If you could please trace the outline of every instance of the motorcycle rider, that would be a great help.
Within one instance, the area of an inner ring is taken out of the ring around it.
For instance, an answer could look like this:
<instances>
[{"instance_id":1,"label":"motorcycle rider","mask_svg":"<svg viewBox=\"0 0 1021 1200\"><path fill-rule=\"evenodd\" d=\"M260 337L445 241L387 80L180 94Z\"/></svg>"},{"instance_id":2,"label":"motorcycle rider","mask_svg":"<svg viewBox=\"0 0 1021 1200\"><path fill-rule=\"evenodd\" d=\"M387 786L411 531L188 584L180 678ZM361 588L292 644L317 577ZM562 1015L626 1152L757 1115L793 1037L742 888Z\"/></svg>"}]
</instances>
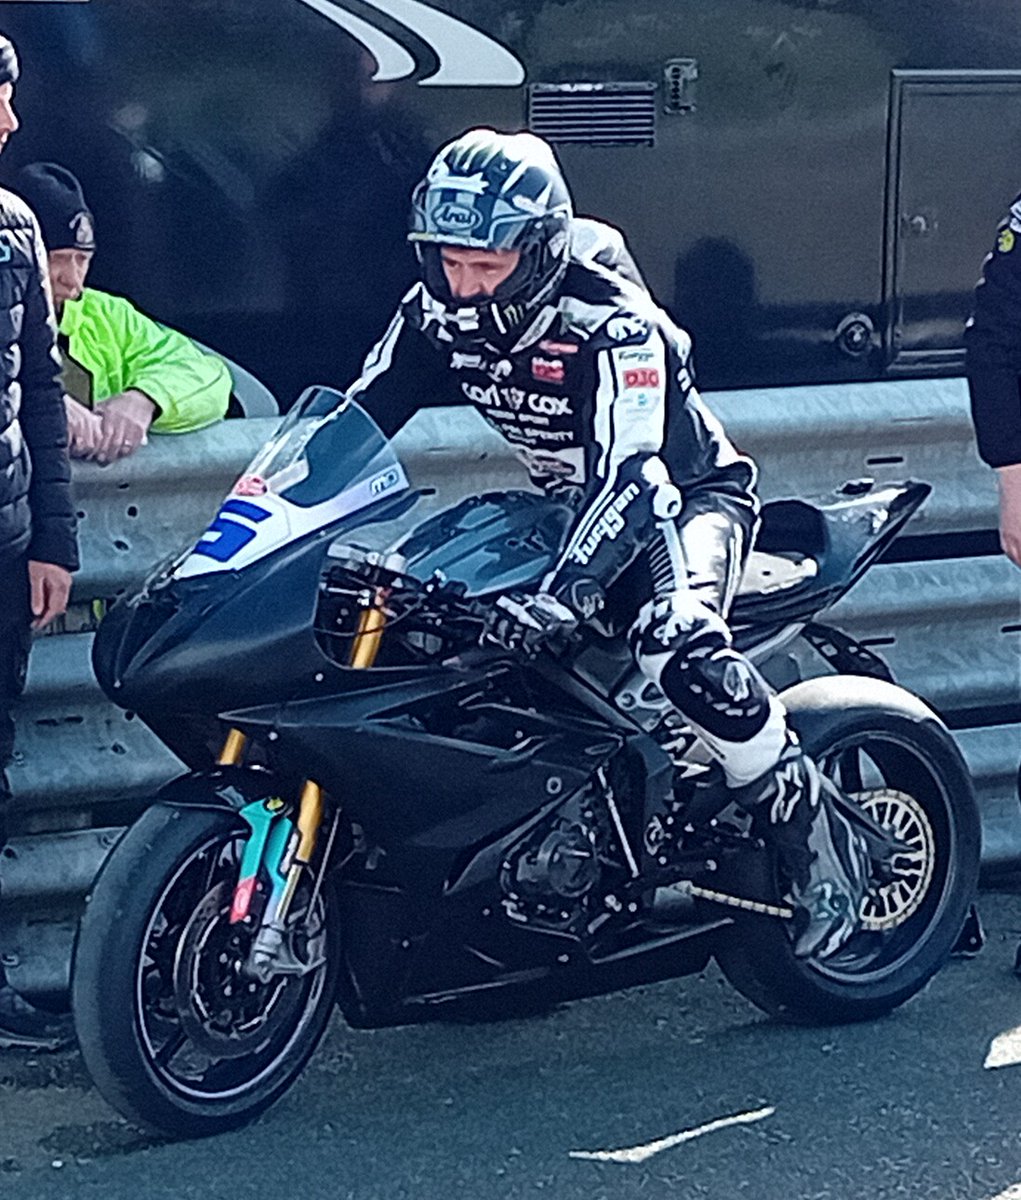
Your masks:
<instances>
[{"instance_id":1,"label":"motorcycle rider","mask_svg":"<svg viewBox=\"0 0 1021 1200\"><path fill-rule=\"evenodd\" d=\"M726 617L757 523L754 463L735 449L694 389L690 341L645 290L618 232L574 217L570 195L551 147L535 136L475 128L442 148L413 194L410 239L418 255L421 279L407 294L349 391L391 435L414 413L422 396L458 404L467 399L513 445L536 486L573 505L575 516L559 558L535 595L506 595L497 600L489 635L506 646L530 649L592 617L619 596L621 575L637 560L646 580L628 636L638 666L705 742L722 767L735 800L774 841L789 875L797 956L833 954L857 929L868 869L863 843L832 804L834 787L803 753L786 724L784 708L754 667L734 649Z\"/></svg>"}]
</instances>

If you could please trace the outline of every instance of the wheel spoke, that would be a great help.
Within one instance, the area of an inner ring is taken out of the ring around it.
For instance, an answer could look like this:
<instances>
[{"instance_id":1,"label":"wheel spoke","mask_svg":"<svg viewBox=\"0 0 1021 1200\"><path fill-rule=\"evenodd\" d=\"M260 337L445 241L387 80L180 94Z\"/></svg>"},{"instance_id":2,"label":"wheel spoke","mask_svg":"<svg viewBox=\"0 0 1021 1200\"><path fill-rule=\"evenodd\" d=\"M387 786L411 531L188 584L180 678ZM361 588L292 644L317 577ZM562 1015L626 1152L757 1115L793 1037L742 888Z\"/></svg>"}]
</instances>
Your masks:
<instances>
[{"instance_id":1,"label":"wheel spoke","mask_svg":"<svg viewBox=\"0 0 1021 1200\"><path fill-rule=\"evenodd\" d=\"M171 1036L154 1057L153 1062L157 1066L165 1069L188 1041L187 1036L179 1026L177 1032Z\"/></svg>"}]
</instances>

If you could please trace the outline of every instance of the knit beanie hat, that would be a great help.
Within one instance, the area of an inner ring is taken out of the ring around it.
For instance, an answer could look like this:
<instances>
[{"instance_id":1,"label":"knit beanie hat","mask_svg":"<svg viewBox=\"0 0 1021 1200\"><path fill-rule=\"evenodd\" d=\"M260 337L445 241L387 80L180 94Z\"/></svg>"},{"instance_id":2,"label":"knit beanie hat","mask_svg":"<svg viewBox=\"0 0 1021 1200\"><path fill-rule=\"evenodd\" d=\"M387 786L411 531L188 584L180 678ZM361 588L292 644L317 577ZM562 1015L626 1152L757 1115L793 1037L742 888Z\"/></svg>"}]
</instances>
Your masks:
<instances>
[{"instance_id":1,"label":"knit beanie hat","mask_svg":"<svg viewBox=\"0 0 1021 1200\"><path fill-rule=\"evenodd\" d=\"M18 172L11 186L30 206L38 218L45 246L49 251L65 249L95 250L93 215L87 207L80 182L69 170L55 163L39 162L27 165Z\"/></svg>"},{"instance_id":2,"label":"knit beanie hat","mask_svg":"<svg viewBox=\"0 0 1021 1200\"><path fill-rule=\"evenodd\" d=\"M16 83L19 75L19 66L15 48L9 39L0 33L0 86L8 83L12 84Z\"/></svg>"}]
</instances>

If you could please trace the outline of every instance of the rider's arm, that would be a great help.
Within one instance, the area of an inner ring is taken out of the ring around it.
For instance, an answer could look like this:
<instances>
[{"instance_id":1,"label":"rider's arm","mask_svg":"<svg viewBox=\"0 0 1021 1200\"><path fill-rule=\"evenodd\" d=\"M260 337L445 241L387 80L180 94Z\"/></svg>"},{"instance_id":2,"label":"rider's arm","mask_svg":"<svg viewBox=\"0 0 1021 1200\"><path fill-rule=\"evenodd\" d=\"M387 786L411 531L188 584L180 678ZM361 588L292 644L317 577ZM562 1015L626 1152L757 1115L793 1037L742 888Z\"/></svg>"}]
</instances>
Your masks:
<instances>
[{"instance_id":1,"label":"rider's arm","mask_svg":"<svg viewBox=\"0 0 1021 1200\"><path fill-rule=\"evenodd\" d=\"M636 321L636 336L596 351L597 390L590 475L584 499L558 562L543 582L541 590L568 599L576 580L592 580L605 587L635 555L657 521L677 519L683 504L689 511L727 509L749 530L754 523L758 504L753 492L755 469L751 461L738 453L694 389L688 366L690 342L680 330L669 346L660 331Z\"/></svg>"},{"instance_id":2,"label":"rider's arm","mask_svg":"<svg viewBox=\"0 0 1021 1200\"><path fill-rule=\"evenodd\" d=\"M395 314L382 338L373 346L364 359L359 376L346 390L347 397L358 401L372 416L385 434L392 437L421 406L440 402L455 403L461 398L454 394L449 371L423 331L416 304L417 287L411 291Z\"/></svg>"}]
</instances>

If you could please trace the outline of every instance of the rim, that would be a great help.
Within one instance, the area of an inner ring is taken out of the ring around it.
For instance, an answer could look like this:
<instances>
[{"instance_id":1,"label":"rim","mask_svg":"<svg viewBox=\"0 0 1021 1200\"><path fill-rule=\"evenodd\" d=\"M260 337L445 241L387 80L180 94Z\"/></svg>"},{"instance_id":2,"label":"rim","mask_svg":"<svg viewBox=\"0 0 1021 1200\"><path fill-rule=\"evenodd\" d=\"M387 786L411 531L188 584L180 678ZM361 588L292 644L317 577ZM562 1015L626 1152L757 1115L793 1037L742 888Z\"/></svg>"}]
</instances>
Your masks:
<instances>
[{"instance_id":1,"label":"rim","mask_svg":"<svg viewBox=\"0 0 1021 1200\"><path fill-rule=\"evenodd\" d=\"M151 1072L165 1089L190 1101L229 1101L257 1088L286 1061L314 1019L326 980L326 961L305 976L280 976L263 985L241 973L254 933L245 925L230 925L228 919L244 840L234 833L210 837L182 862L157 899L143 939L143 949L136 967L136 1014L142 1046ZM307 950L324 959L325 915L321 895L307 923ZM301 913L299 892L295 912Z\"/></svg>"},{"instance_id":2,"label":"rim","mask_svg":"<svg viewBox=\"0 0 1021 1200\"><path fill-rule=\"evenodd\" d=\"M900 970L929 941L946 904L954 874L955 832L951 816L951 799L937 769L922 750L906 738L885 730L867 730L842 738L817 759L820 769L873 819L904 843L905 849L894 857L889 878L874 881L862 904L862 928L835 955L806 964L814 971L837 982L859 984L876 983Z\"/></svg>"},{"instance_id":3,"label":"rim","mask_svg":"<svg viewBox=\"0 0 1021 1200\"><path fill-rule=\"evenodd\" d=\"M867 931L874 932L891 930L904 923L916 912L923 901L932 880L935 860L935 836L926 812L914 797L891 788L878 788L850 795L876 823L895 836L903 845L891 864L892 876L888 881L874 883L863 900L861 911L862 926Z\"/></svg>"}]
</instances>

